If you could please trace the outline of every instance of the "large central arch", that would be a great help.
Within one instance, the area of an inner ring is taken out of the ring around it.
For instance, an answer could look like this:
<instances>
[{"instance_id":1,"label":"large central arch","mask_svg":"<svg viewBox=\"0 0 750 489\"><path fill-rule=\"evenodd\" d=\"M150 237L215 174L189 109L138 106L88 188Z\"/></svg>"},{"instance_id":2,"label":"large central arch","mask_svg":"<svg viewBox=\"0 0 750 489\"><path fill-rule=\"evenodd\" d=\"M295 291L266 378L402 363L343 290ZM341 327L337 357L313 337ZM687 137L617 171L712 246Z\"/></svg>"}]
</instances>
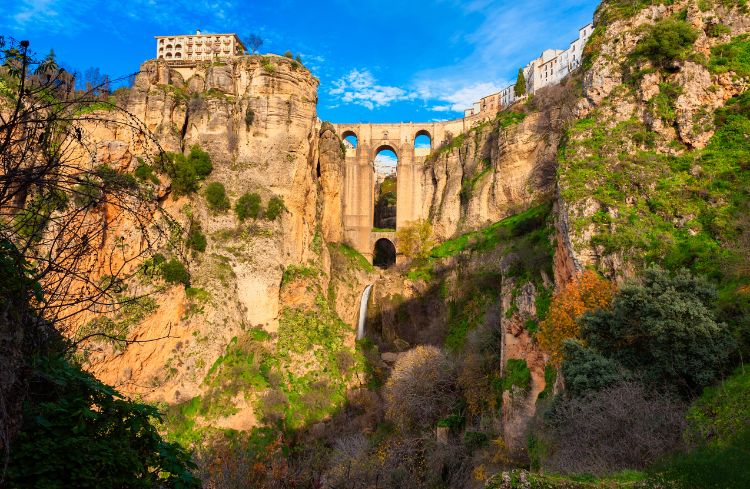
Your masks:
<instances>
[{"instance_id":1,"label":"large central arch","mask_svg":"<svg viewBox=\"0 0 750 489\"><path fill-rule=\"evenodd\" d=\"M397 226L398 175L397 177L398 153L392 145L382 144L374 150L373 165L374 177L373 202L373 232L395 231Z\"/></svg>"},{"instance_id":2,"label":"large central arch","mask_svg":"<svg viewBox=\"0 0 750 489\"><path fill-rule=\"evenodd\" d=\"M425 176L425 159L433 148L437 148L452 136L465 132L471 127L471 121L466 119L451 121L420 124L410 123L388 124L333 124L334 130L342 140L346 154L343 183L343 214L345 238L353 247L368 258L373 258L375 235L379 238L381 229L375 229L376 175L374 162L377 154L384 149L390 149L396 155L397 161L395 229L397 229L410 222L428 217L430 196L426 195L423 183ZM389 231L384 234L396 234Z\"/></svg>"}]
</instances>

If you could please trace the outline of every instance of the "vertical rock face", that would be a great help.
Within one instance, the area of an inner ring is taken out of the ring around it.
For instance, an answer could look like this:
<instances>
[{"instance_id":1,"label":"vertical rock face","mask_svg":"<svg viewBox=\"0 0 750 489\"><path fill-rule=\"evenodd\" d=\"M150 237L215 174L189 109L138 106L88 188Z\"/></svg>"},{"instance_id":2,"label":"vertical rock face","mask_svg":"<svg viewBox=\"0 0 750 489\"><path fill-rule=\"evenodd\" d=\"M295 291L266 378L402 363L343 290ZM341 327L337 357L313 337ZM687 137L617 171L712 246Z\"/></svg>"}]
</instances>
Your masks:
<instances>
[{"instance_id":1,"label":"vertical rock face","mask_svg":"<svg viewBox=\"0 0 750 489\"><path fill-rule=\"evenodd\" d=\"M714 112L729 100L748 89L748 79L731 72L725 73L711 69L712 48L727 43L750 30L750 21L743 9L731 4L703 4L685 0L666 5L650 5L629 16L611 16L616 4L602 3L595 20L596 32L587 48L592 65L583 75L583 96L577 108L577 116L584 122L571 130L566 158L561 159L559 173L559 207L558 231L567 237L558 253L558 264L562 275L569 274L571 267L595 266L611 277L622 281L634 272L634 264L643 254L644 243L627 234L635 234L628 223L655 218L664 220L660 234L673 227L679 234L688 221L696 218L696 213L655 208L643 213L659 190L658 180L669 176L668 158L678 156L698 158L698 153L706 147L716 130ZM649 33L650 26L663 21L679 21L696 34L695 42L685 47L686 54L670 61L668 66L662 66L645 56L635 52L639 42ZM618 188L609 197L598 191L606 186ZM603 142L595 142L594 131L605 130ZM637 234L647 235L654 231L646 225L637 230ZM619 183L605 182L608 174L619 175ZM664 234L658 241L668 241L673 238ZM662 164L648 164L661 158ZM581 178L587 170L591 178Z\"/></svg>"},{"instance_id":2,"label":"vertical rock face","mask_svg":"<svg viewBox=\"0 0 750 489\"><path fill-rule=\"evenodd\" d=\"M131 339L166 338L160 341L133 344L123 351L101 344L89 357L91 368L97 376L127 393L144 395L147 399L179 402L199 394L207 368L221 355L230 339L248 327L261 327L271 332L276 331L281 310L280 289L283 272L290 265L320 260L321 242L316 233L321 229L327 241L341 241L341 181L343 169L338 137L329 131L320 134L316 111L318 81L306 69L289 59L276 56L250 56L212 63L200 63L193 67L172 67L155 60L145 62L132 90L125 97L127 108L154 134L165 151L186 152L195 144L210 154L214 169L206 181L223 183L232 206L244 193L258 193L264 209L272 196L283 199L285 209L277 220L259 219L240 221L232 210L217 213L208 209L202 190L176 200L169 196L168 178L164 177L157 193L167 211L185 230L197 224L208 239L205 253L184 250L181 238L163 253L176 254L189 268L193 293L185 294L179 286L153 293L155 304L140 322L129 330ZM118 141L120 134L102 134L103 146L113 154L128 154L127 146L137 146L137 141ZM132 292L152 292L150 284L131 285ZM131 156L121 167L137 166L136 158Z\"/></svg>"},{"instance_id":3,"label":"vertical rock face","mask_svg":"<svg viewBox=\"0 0 750 489\"><path fill-rule=\"evenodd\" d=\"M319 154L317 171L322 188L322 200L321 227L324 239L328 242L343 242L343 209L344 153L339 139L332 127L323 126L320 131Z\"/></svg>"},{"instance_id":4,"label":"vertical rock face","mask_svg":"<svg viewBox=\"0 0 750 489\"><path fill-rule=\"evenodd\" d=\"M553 87L542 91L537 95L541 102L517 107L522 113L502 113L497 120L481 124L437 149L428 157L422 170L421 181L424 197L423 214L429 216L438 239L446 239L458 233L487 225L529 207L532 203L552 198L555 190L556 153L562 132L558 128L569 114L563 110L575 98L567 92L568 88Z\"/></svg>"}]
</instances>

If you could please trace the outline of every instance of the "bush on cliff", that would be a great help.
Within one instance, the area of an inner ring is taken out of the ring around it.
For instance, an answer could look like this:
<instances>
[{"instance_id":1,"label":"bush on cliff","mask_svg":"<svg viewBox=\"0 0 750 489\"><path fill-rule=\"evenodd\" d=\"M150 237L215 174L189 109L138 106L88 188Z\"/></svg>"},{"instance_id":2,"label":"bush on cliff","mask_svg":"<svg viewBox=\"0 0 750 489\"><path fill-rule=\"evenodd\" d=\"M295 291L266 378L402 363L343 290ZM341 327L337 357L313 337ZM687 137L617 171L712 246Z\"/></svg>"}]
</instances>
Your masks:
<instances>
[{"instance_id":1,"label":"bush on cliff","mask_svg":"<svg viewBox=\"0 0 750 489\"><path fill-rule=\"evenodd\" d=\"M674 387L684 394L696 393L719 378L725 372L730 356L736 345L726 325L716 321L714 310L716 290L704 279L683 270L673 274L657 267L652 267L644 271L640 281L625 284L614 298L611 309L596 311L583 317L581 323L582 337L590 348L640 376L650 385Z\"/></svg>"},{"instance_id":2,"label":"bush on cliff","mask_svg":"<svg viewBox=\"0 0 750 489\"><path fill-rule=\"evenodd\" d=\"M649 27L645 35L638 43L633 53L633 57L642 57L648 59L657 66L668 67L676 61L684 60L698 37L698 31L685 21L676 19L663 19Z\"/></svg>"},{"instance_id":3,"label":"bush on cliff","mask_svg":"<svg viewBox=\"0 0 750 489\"><path fill-rule=\"evenodd\" d=\"M163 156L158 168L165 173L171 178L172 182L171 186L174 197L189 194L196 191L199 186L199 182L211 173L213 169L209 154L196 145L193 145L187 157L181 153L167 153Z\"/></svg>"},{"instance_id":4,"label":"bush on cliff","mask_svg":"<svg viewBox=\"0 0 750 489\"><path fill-rule=\"evenodd\" d=\"M276 220L286 209L284 202L282 198L277 196L272 196L269 201L265 213L265 218L272 221Z\"/></svg>"},{"instance_id":5,"label":"bush on cliff","mask_svg":"<svg viewBox=\"0 0 750 489\"><path fill-rule=\"evenodd\" d=\"M214 212L224 212L230 208L230 203L228 197L227 199L225 188L223 184L219 182L211 182L206 186L205 195L207 204L210 210Z\"/></svg>"},{"instance_id":6,"label":"bush on cliff","mask_svg":"<svg viewBox=\"0 0 750 489\"><path fill-rule=\"evenodd\" d=\"M235 205L235 211L241 222L249 218L257 218L260 216L261 208L261 198L259 194L255 193L244 193L238 200Z\"/></svg>"}]
</instances>

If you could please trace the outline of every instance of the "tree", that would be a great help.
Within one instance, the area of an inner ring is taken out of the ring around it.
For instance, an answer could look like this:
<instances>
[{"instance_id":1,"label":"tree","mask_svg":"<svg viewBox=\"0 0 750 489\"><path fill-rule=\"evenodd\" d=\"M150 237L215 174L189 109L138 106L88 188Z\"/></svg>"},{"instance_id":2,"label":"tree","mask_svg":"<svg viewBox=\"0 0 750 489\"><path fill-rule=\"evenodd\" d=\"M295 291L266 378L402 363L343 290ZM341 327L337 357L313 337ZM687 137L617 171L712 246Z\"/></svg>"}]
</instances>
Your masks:
<instances>
[{"instance_id":1,"label":"tree","mask_svg":"<svg viewBox=\"0 0 750 489\"><path fill-rule=\"evenodd\" d=\"M592 270L586 270L578 277L553 296L548 315L541 323L537 338L542 349L550 355L553 364L559 368L563 357L564 342L569 339L575 339L580 338L581 332L578 320L585 312L608 307L612 299L614 290L612 285Z\"/></svg>"},{"instance_id":2,"label":"tree","mask_svg":"<svg viewBox=\"0 0 750 489\"><path fill-rule=\"evenodd\" d=\"M209 209L214 212L224 212L230 208L230 202L226 195L225 186L219 182L211 182L206 186L205 195L207 204Z\"/></svg>"},{"instance_id":3,"label":"tree","mask_svg":"<svg viewBox=\"0 0 750 489\"><path fill-rule=\"evenodd\" d=\"M386 416L403 429L430 427L443 417L451 413L458 401L455 367L444 351L434 346L418 346L400 355L396 363L384 389Z\"/></svg>"},{"instance_id":4,"label":"tree","mask_svg":"<svg viewBox=\"0 0 750 489\"><path fill-rule=\"evenodd\" d=\"M637 44L633 52L634 57L644 57L650 60L656 65L665 68L677 61L685 59L698 37L699 32L686 21L670 18L659 21L648 28L645 35Z\"/></svg>"},{"instance_id":5,"label":"tree","mask_svg":"<svg viewBox=\"0 0 750 489\"><path fill-rule=\"evenodd\" d=\"M516 83L514 87L514 93L516 97L521 97L527 94L526 82L524 72L522 68L519 68Z\"/></svg>"},{"instance_id":6,"label":"tree","mask_svg":"<svg viewBox=\"0 0 750 489\"><path fill-rule=\"evenodd\" d=\"M258 35L252 32L245 40L245 42L250 49L254 55L258 50L264 43L263 39Z\"/></svg>"},{"instance_id":7,"label":"tree","mask_svg":"<svg viewBox=\"0 0 750 489\"><path fill-rule=\"evenodd\" d=\"M190 460L190 454L178 445L163 440L151 420L162 420L156 407L127 400L117 392L61 357L55 355L37 359L37 376L31 386L30 398L25 415L24 427L13 446L8 473L9 486L21 489L42 487L153 488L198 489L201 483L189 472L195 467Z\"/></svg>"},{"instance_id":8,"label":"tree","mask_svg":"<svg viewBox=\"0 0 750 489\"><path fill-rule=\"evenodd\" d=\"M693 276L685 269L672 274L654 265L644 271L640 282L631 282L623 286L612 302L612 308L597 311L582 318L581 336L591 348L641 376L647 383L679 389L683 394L691 394L712 383L723 374L736 345L726 325L716 321L714 311L715 289L703 278Z\"/></svg>"},{"instance_id":9,"label":"tree","mask_svg":"<svg viewBox=\"0 0 750 489\"><path fill-rule=\"evenodd\" d=\"M272 221L276 220L286 209L284 202L282 198L277 196L272 196L269 200L265 214L265 218Z\"/></svg>"},{"instance_id":10,"label":"tree","mask_svg":"<svg viewBox=\"0 0 750 489\"><path fill-rule=\"evenodd\" d=\"M401 250L404 255L410 258L426 258L434 245L432 224L427 220L420 219L406 224L397 230L397 239Z\"/></svg>"},{"instance_id":11,"label":"tree","mask_svg":"<svg viewBox=\"0 0 750 489\"><path fill-rule=\"evenodd\" d=\"M235 205L235 211L239 219L242 221L249 218L256 218L260 216L261 206L261 197L256 193L245 193L240 197Z\"/></svg>"}]
</instances>

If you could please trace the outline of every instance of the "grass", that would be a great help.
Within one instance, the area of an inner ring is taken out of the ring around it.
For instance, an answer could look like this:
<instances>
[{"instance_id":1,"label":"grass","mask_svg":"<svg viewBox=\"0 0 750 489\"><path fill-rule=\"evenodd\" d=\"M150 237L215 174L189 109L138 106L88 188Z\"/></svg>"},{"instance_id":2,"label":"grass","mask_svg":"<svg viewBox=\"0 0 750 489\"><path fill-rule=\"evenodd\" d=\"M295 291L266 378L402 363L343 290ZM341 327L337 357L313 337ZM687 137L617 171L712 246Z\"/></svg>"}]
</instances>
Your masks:
<instances>
[{"instance_id":1,"label":"grass","mask_svg":"<svg viewBox=\"0 0 750 489\"><path fill-rule=\"evenodd\" d=\"M531 373L525 360L521 359L508 359L505 367L501 384L503 391L510 391L514 386L524 391L529 391L531 384Z\"/></svg>"},{"instance_id":2,"label":"grass","mask_svg":"<svg viewBox=\"0 0 750 489\"><path fill-rule=\"evenodd\" d=\"M355 249L348 245L344 244L329 244L329 247L333 250L335 250L346 258L353 267L369 272L374 272L375 268L364 256Z\"/></svg>"},{"instance_id":3,"label":"grass","mask_svg":"<svg viewBox=\"0 0 750 489\"><path fill-rule=\"evenodd\" d=\"M512 250L522 252L522 259L527 258L534 263L526 263L513 268L511 275L520 276L535 275L542 268L551 268L551 256L552 250L548 237L547 223L551 210L551 203L544 203L490 225L480 230L469 232L435 246L426 259L415 261L407 276L412 280L432 280L434 267L440 260L456 256L462 253L484 253L495 249L502 244L510 246ZM532 270L525 270L525 265L530 265ZM533 260L530 253L534 255Z\"/></svg>"}]
</instances>

